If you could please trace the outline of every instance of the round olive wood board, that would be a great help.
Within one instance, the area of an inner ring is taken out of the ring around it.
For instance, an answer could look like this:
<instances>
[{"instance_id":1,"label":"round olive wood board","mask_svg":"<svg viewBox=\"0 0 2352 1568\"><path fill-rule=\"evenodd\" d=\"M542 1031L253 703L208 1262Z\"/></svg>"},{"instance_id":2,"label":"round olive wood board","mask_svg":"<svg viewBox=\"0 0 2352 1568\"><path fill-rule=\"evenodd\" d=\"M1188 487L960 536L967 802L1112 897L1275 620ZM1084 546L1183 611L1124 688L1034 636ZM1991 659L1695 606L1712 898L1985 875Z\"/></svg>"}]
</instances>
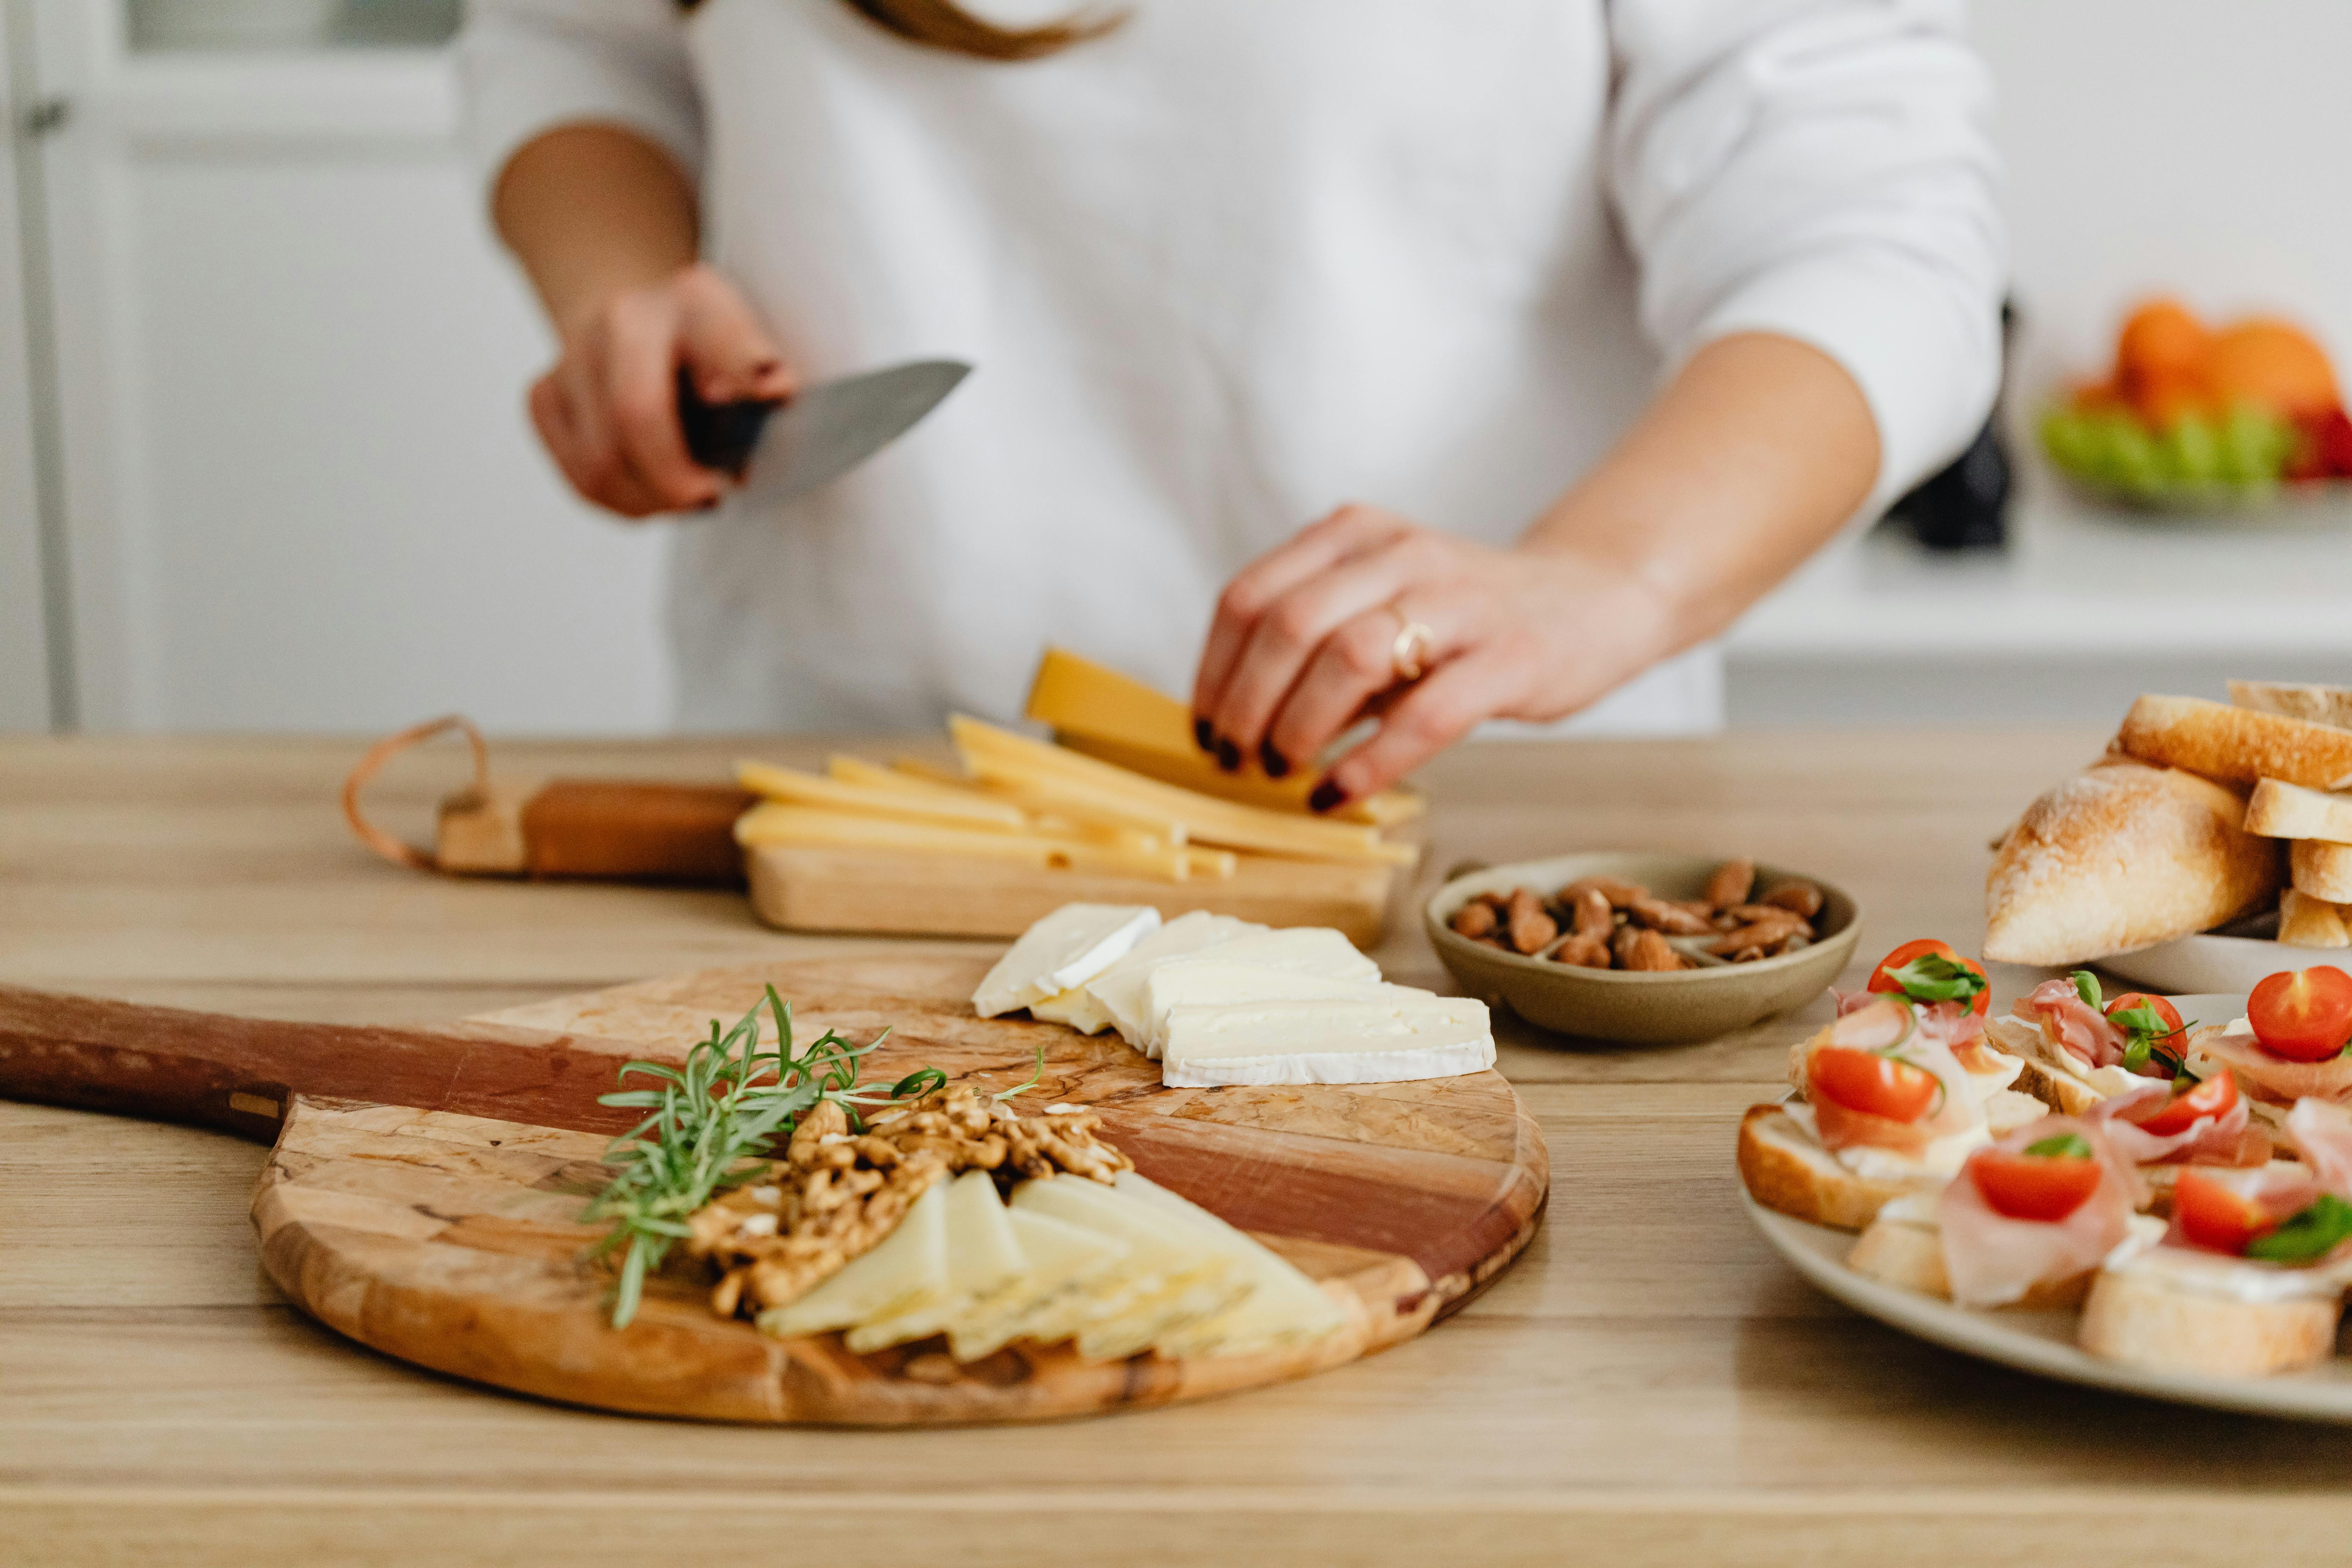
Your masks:
<instances>
[{"instance_id":1,"label":"round olive wood board","mask_svg":"<svg viewBox=\"0 0 2352 1568\"><path fill-rule=\"evenodd\" d=\"M1172 1089L1123 1042L1021 1019L979 1020L967 1001L988 960L885 954L701 972L487 1015L443 1031L337 1030L14 994L0 996L0 1094L200 1121L252 1133L282 1112L283 1125L252 1205L266 1268L292 1300L330 1327L377 1350L454 1375L583 1406L706 1419L874 1426L940 1425L1042 1419L1172 1403L1306 1375L1410 1339L1475 1294L1517 1255L1533 1231L1548 1192L1548 1159L1538 1130L1499 1073L1401 1084ZM890 1028L865 1076L887 1081L928 1064L957 1081L1006 1089L1029 1077L1044 1047L1044 1077L1023 1104L1087 1104L1144 1173L1256 1236L1319 1281L1346 1311L1346 1329L1309 1347L1262 1355L1087 1363L1068 1348L1019 1344L961 1367L932 1340L859 1357L833 1335L781 1341L711 1313L693 1281L656 1279L631 1327L611 1330L602 1309L608 1276L582 1255L599 1232L577 1223L585 1197L602 1184L604 1142L629 1117L593 1104L627 1058L678 1060L716 1018L731 1025L773 984L791 1003L801 1038L832 1027L860 1042ZM215 1113L191 1112L187 1084L164 1094L151 1079L199 1076Z\"/></svg>"}]
</instances>

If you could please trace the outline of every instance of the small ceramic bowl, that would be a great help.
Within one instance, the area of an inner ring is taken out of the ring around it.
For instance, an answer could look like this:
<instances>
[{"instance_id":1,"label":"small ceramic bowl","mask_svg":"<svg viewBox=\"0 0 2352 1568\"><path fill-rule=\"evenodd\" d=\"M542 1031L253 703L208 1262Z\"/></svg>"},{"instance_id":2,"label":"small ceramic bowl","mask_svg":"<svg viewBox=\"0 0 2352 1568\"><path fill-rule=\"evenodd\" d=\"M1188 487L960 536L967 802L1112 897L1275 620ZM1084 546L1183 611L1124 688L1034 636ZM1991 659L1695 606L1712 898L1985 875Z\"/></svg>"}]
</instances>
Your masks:
<instances>
[{"instance_id":1,"label":"small ceramic bowl","mask_svg":"<svg viewBox=\"0 0 2352 1568\"><path fill-rule=\"evenodd\" d=\"M1807 1003L1822 992L1848 963L1859 937L1862 912L1853 898L1818 877L1759 863L1755 897L1791 880L1812 881L1825 897L1813 942L1797 952L1743 963L1714 963L1697 969L1656 973L1591 969L1518 955L1466 939L1447 924L1458 908L1481 893L1528 887L1547 897L1578 878L1599 875L1635 883L1669 900L1698 898L1722 858L1643 852L1607 852L1573 855L1496 867L1451 879L1424 906L1424 923L1435 952L1465 992L1493 1004L1500 1002L1531 1024L1559 1033L1633 1045L1675 1045L1706 1040Z\"/></svg>"}]
</instances>

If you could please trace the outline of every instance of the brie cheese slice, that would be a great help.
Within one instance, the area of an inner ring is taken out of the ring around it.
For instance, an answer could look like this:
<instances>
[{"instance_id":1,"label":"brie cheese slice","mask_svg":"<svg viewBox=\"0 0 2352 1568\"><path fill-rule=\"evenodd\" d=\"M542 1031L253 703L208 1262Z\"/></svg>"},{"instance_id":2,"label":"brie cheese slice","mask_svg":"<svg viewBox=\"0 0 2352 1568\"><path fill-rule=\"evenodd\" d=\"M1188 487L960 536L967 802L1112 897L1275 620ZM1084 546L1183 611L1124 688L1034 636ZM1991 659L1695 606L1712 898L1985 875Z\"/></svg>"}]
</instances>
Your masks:
<instances>
[{"instance_id":1,"label":"brie cheese slice","mask_svg":"<svg viewBox=\"0 0 2352 1568\"><path fill-rule=\"evenodd\" d=\"M1154 1059L1163 1055L1169 1015L1178 1005L1221 1005L1273 1001L1390 1001L1401 1005L1438 1000L1433 993L1365 979L1339 977L1298 968L1277 968L1223 959L1227 950L1246 945L1236 942L1213 949L1196 958L1173 961L1156 967L1146 979L1142 1000L1141 1042L1129 1038Z\"/></svg>"},{"instance_id":2,"label":"brie cheese slice","mask_svg":"<svg viewBox=\"0 0 2352 1568\"><path fill-rule=\"evenodd\" d=\"M988 973L972 996L973 1006L981 1017L992 1017L1023 1008L1091 980L1107 970L1160 926L1160 911L1150 907L1071 903L1059 908L1034 923Z\"/></svg>"},{"instance_id":3,"label":"brie cheese slice","mask_svg":"<svg viewBox=\"0 0 2352 1568\"><path fill-rule=\"evenodd\" d=\"M947 1295L946 1213L948 1183L936 1182L913 1204L889 1236L795 1300L760 1312L756 1324L763 1331L786 1337L818 1333L933 1305Z\"/></svg>"},{"instance_id":4,"label":"brie cheese slice","mask_svg":"<svg viewBox=\"0 0 2352 1568\"><path fill-rule=\"evenodd\" d=\"M1169 1012L1163 1052L1163 1082L1175 1088L1255 1084L1358 1083L1430 1079L1478 1071L1494 1065L1495 1050L1486 1006L1475 1000L1433 996L1429 1002L1365 1001L1276 1001L1223 1005L1176 1005Z\"/></svg>"},{"instance_id":5,"label":"brie cheese slice","mask_svg":"<svg viewBox=\"0 0 2352 1568\"><path fill-rule=\"evenodd\" d=\"M1139 990L1142 977L1160 961L1193 952L1246 934L1264 932L1269 928L1233 917L1192 910L1163 924L1133 945L1123 957L1084 983L1073 982L1070 989L1034 1004L1030 1009L1033 1017L1065 1023L1085 1033L1098 1033L1113 1026L1111 1000Z\"/></svg>"}]
</instances>

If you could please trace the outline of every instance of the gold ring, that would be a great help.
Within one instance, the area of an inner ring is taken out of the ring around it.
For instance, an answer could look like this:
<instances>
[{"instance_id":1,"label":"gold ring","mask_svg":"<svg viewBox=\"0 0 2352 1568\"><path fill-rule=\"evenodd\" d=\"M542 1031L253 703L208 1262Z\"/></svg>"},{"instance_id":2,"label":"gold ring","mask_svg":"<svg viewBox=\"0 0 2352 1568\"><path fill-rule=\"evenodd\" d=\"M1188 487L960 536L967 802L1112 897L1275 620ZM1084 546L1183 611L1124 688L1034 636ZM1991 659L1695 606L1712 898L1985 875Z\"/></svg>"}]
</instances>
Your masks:
<instances>
[{"instance_id":1,"label":"gold ring","mask_svg":"<svg viewBox=\"0 0 2352 1568\"><path fill-rule=\"evenodd\" d=\"M1400 628L1391 646L1391 662L1396 680L1404 683L1418 681L1425 672L1424 658L1433 645L1433 633L1427 625L1410 619L1397 605L1392 603L1385 606L1398 620Z\"/></svg>"}]
</instances>

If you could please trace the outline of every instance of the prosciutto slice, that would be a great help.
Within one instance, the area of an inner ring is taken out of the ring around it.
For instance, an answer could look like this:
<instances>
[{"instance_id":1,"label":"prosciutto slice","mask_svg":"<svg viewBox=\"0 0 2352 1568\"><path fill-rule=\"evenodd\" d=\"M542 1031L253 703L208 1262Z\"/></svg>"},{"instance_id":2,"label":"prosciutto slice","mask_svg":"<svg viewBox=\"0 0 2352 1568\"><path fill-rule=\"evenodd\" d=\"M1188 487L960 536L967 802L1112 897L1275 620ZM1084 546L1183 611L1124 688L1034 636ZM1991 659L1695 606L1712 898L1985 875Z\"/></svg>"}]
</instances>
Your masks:
<instances>
[{"instance_id":1,"label":"prosciutto slice","mask_svg":"<svg viewBox=\"0 0 2352 1568\"><path fill-rule=\"evenodd\" d=\"M2013 1006L2016 1016L2039 1024L2049 1037L2089 1068L2122 1064L2127 1042L2124 1031L2083 1001L2071 980L2054 979L2043 982Z\"/></svg>"},{"instance_id":2,"label":"prosciutto slice","mask_svg":"<svg viewBox=\"0 0 2352 1568\"><path fill-rule=\"evenodd\" d=\"M2136 1172L2111 1143L2104 1122L2054 1115L2005 1136L1991 1147L2012 1154L2045 1139L2076 1133L2086 1139L2102 1168L2101 1180L2090 1197L2062 1221L2012 1219L1992 1208L1973 1178L1972 1167L1987 1152L1979 1152L1937 1197L1937 1217L1953 1300L1968 1307L1997 1307L2018 1301L2038 1284L2055 1284L2095 1269L2127 1235L2139 1185Z\"/></svg>"},{"instance_id":3,"label":"prosciutto slice","mask_svg":"<svg viewBox=\"0 0 2352 1568\"><path fill-rule=\"evenodd\" d=\"M1865 1145L1912 1157L1921 1154L1935 1141L1983 1125L1985 1114L1969 1077L1948 1047L1906 1016L1909 1004L1881 995L1864 1007L1842 1016L1825 1033L1820 1044L1886 1054L1934 1075L1945 1089L1927 1116L1908 1122L1847 1108L1814 1089L1808 1069L1806 1098L1813 1107L1822 1144L1832 1151Z\"/></svg>"},{"instance_id":4,"label":"prosciutto slice","mask_svg":"<svg viewBox=\"0 0 2352 1568\"><path fill-rule=\"evenodd\" d=\"M2341 1103L2352 1100L2352 1055L2342 1055L2318 1062L2294 1062L2271 1054L2251 1033L2237 1033L2216 1026L2192 1035L2189 1049L2224 1065L2237 1077L2241 1091L2275 1105L2290 1105L2308 1097Z\"/></svg>"},{"instance_id":5,"label":"prosciutto slice","mask_svg":"<svg viewBox=\"0 0 2352 1568\"><path fill-rule=\"evenodd\" d=\"M2222 1165L2259 1164L2269 1159L2268 1137L2259 1134L2248 1139L2249 1108L2243 1097L2233 1100L2229 1110L2219 1116L2201 1116L2181 1131L2171 1134L2153 1134L2138 1125L2164 1110L2173 1097L2168 1081L2152 1079L2145 1086L2091 1107L2084 1119L2103 1126L2118 1154L2136 1165L2190 1163ZM2347 1125L2347 1137L2352 1137L2352 1125Z\"/></svg>"},{"instance_id":6,"label":"prosciutto slice","mask_svg":"<svg viewBox=\"0 0 2352 1568\"><path fill-rule=\"evenodd\" d=\"M2002 1051L1986 1037L1986 1020L1963 1003L1954 1001L1914 1005L1919 1037L1942 1044L1965 1073L1971 1091L1979 1103L2013 1083L2023 1068L2021 1060ZM1843 1018L1889 994L1832 990L1839 1017Z\"/></svg>"},{"instance_id":7,"label":"prosciutto slice","mask_svg":"<svg viewBox=\"0 0 2352 1568\"><path fill-rule=\"evenodd\" d=\"M2319 1186L2338 1196L2352 1201L2352 1112L2341 1105L2316 1099L2299 1100L2285 1120L2285 1129Z\"/></svg>"}]
</instances>

